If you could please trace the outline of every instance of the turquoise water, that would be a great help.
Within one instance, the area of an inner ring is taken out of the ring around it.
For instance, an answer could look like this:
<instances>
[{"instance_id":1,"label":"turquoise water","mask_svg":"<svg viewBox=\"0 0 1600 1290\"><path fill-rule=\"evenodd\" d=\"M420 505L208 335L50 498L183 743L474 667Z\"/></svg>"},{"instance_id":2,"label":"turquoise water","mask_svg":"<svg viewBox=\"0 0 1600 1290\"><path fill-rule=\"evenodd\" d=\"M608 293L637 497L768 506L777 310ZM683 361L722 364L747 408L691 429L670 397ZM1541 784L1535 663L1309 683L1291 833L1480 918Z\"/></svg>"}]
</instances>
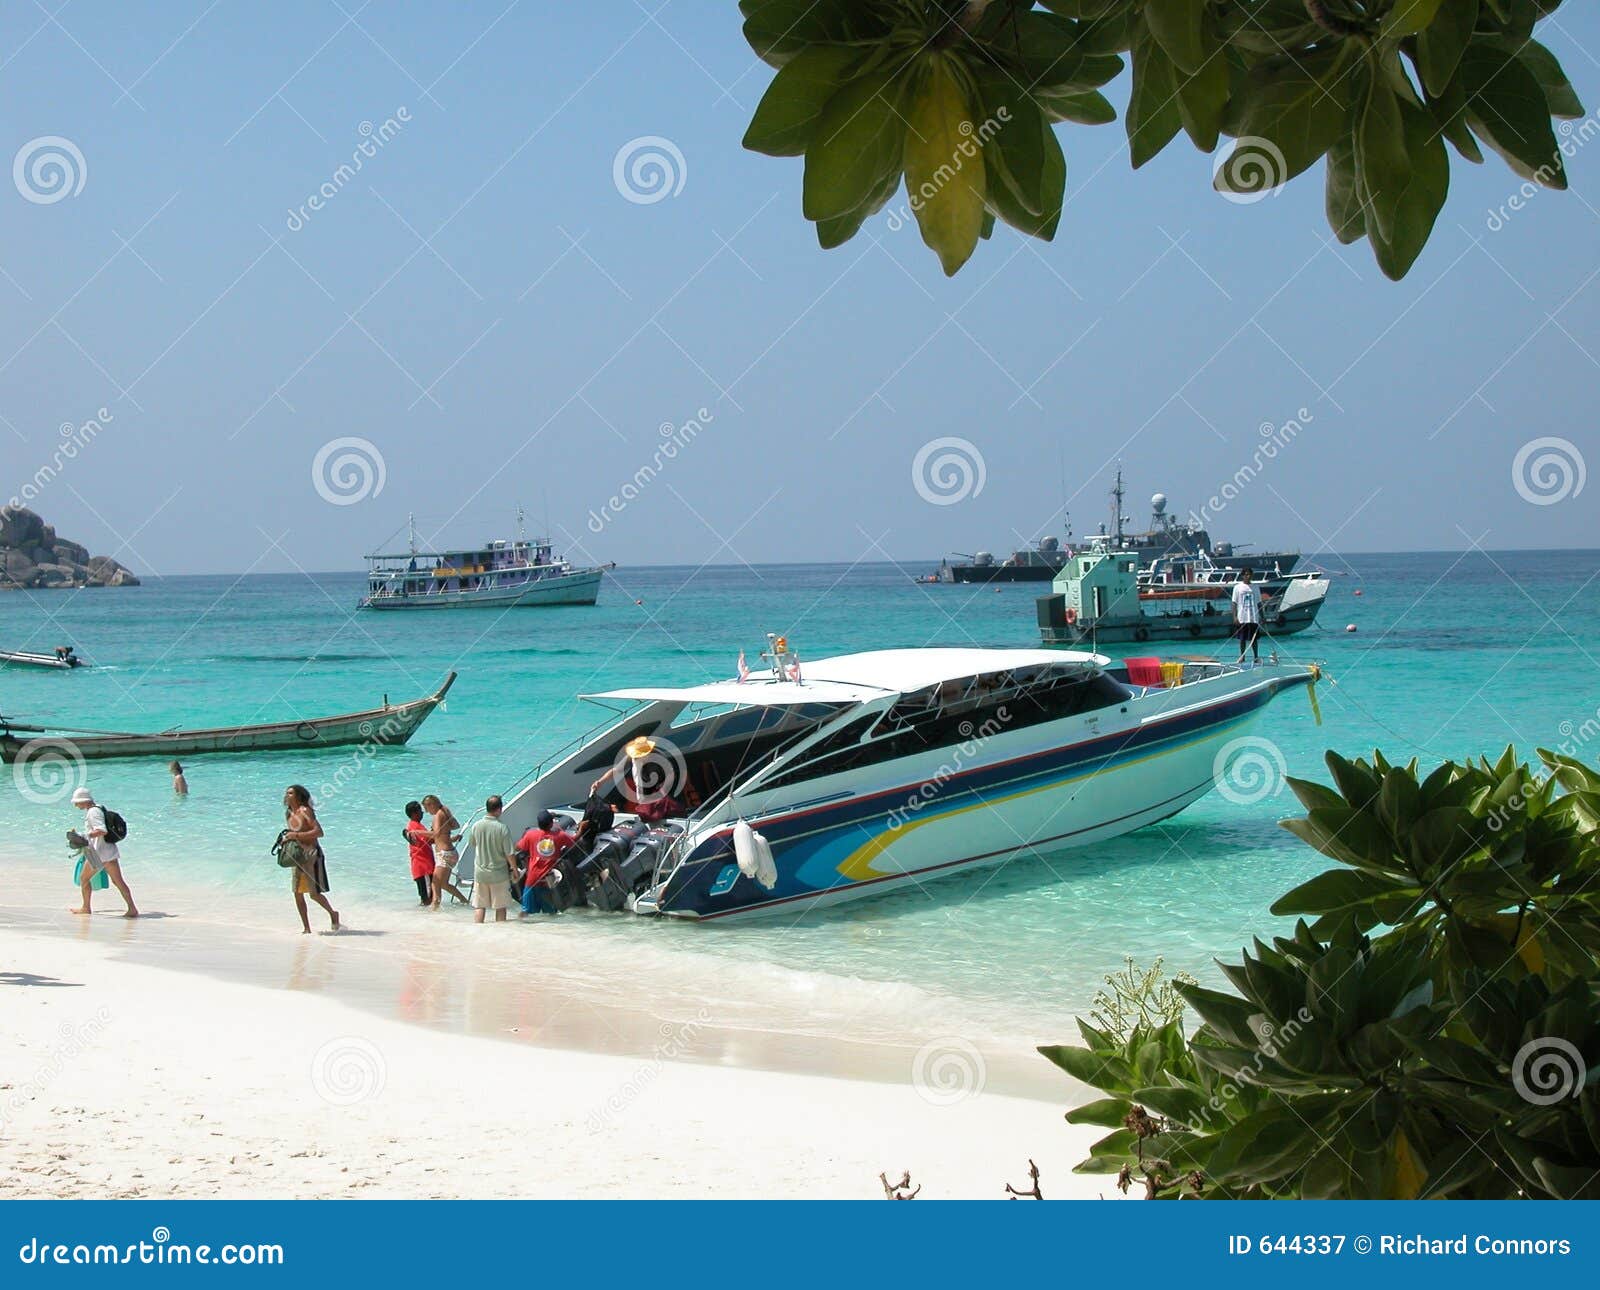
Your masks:
<instances>
[{"instance_id":1,"label":"turquoise water","mask_svg":"<svg viewBox=\"0 0 1600 1290\"><path fill-rule=\"evenodd\" d=\"M916 586L894 565L618 570L596 608L444 613L357 613L360 575L166 578L132 590L15 594L0 599L0 645L43 649L68 640L99 667L70 674L0 669L0 705L8 717L114 729L243 723L336 713L427 694L451 668L462 674L448 702L404 749L190 760L191 799L174 801L162 762L91 763L91 787L131 821L130 878L154 865L196 887L279 901L292 927L281 873L267 856L289 781L318 789L336 897L398 911L415 902L399 832L405 800L435 791L463 817L607 715L574 695L636 682L678 683L729 675L741 647L754 659L768 631L785 633L805 658L874 647L932 644L1033 645L1035 587ZM1127 955L1210 976L1209 961L1273 925L1265 910L1274 897L1323 866L1275 823L1296 806L1286 789L1241 804L1215 793L1172 821L1087 850L1060 852L809 917L720 928L588 915L525 926L527 935L574 937L611 952L782 982L789 998L847 1001L854 990L885 999L914 986L917 1000L1033 1033L1085 1008L1104 976ZM1437 759L1574 740L1600 701L1595 655L1600 614L1593 552L1359 555L1324 562L1339 572L1319 629L1285 641L1286 656L1325 663L1320 729L1302 691L1276 702L1254 732L1274 744L1290 774L1318 776L1325 747ZM0 779L0 852L56 861L72 809L25 799L9 774Z\"/></svg>"}]
</instances>

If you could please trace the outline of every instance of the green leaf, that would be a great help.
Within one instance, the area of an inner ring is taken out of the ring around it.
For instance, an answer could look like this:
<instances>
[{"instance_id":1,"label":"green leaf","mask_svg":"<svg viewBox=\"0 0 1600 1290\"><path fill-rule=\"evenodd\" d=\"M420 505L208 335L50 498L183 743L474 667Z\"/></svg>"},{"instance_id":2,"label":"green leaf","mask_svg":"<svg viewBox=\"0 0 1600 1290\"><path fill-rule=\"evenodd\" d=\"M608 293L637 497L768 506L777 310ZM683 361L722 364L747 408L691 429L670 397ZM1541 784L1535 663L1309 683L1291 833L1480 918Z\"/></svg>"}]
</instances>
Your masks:
<instances>
[{"instance_id":1,"label":"green leaf","mask_svg":"<svg viewBox=\"0 0 1600 1290\"><path fill-rule=\"evenodd\" d=\"M1339 241L1347 245L1366 235L1366 219L1360 196L1353 141L1347 132L1336 139L1327 156L1326 210L1329 223ZM1336 794L1328 792L1327 796L1342 804Z\"/></svg>"},{"instance_id":2,"label":"green leaf","mask_svg":"<svg viewBox=\"0 0 1600 1290\"><path fill-rule=\"evenodd\" d=\"M1217 145L1230 95L1231 86L1228 64L1220 54L1210 58L1192 75L1176 74L1178 105L1184 128L1197 148L1206 153L1212 152Z\"/></svg>"},{"instance_id":3,"label":"green leaf","mask_svg":"<svg viewBox=\"0 0 1600 1290\"><path fill-rule=\"evenodd\" d=\"M1459 79L1453 79L1439 97L1428 97L1428 106L1440 131L1461 156L1475 164L1483 162L1483 154L1467 123L1465 110L1466 98Z\"/></svg>"},{"instance_id":4,"label":"green leaf","mask_svg":"<svg viewBox=\"0 0 1600 1290\"><path fill-rule=\"evenodd\" d=\"M1328 871L1291 890L1272 904L1270 912L1279 916L1301 914L1319 915L1363 905L1382 897L1398 894L1420 895L1420 889L1394 878L1359 870L1339 869Z\"/></svg>"},{"instance_id":5,"label":"green leaf","mask_svg":"<svg viewBox=\"0 0 1600 1290\"><path fill-rule=\"evenodd\" d=\"M1538 42L1530 39L1516 42L1512 51L1517 58L1534 76L1544 90L1550 113L1558 118L1578 119L1586 115L1583 106L1556 56L1546 47Z\"/></svg>"},{"instance_id":6,"label":"green leaf","mask_svg":"<svg viewBox=\"0 0 1600 1290\"><path fill-rule=\"evenodd\" d=\"M1122 1128L1132 1106L1131 1101L1125 1098L1108 1098L1092 1101L1067 1111L1066 1118L1069 1123L1080 1124L1116 1129Z\"/></svg>"},{"instance_id":7,"label":"green leaf","mask_svg":"<svg viewBox=\"0 0 1600 1290\"><path fill-rule=\"evenodd\" d=\"M1029 90L1078 91L1096 89L1115 78L1123 68L1123 60L1115 55L1090 53L1084 40L1084 29L1073 22L1045 12L1026 10L1016 13L1010 31L1003 31L995 44L998 51L1020 60L1026 85Z\"/></svg>"},{"instance_id":8,"label":"green leaf","mask_svg":"<svg viewBox=\"0 0 1600 1290\"><path fill-rule=\"evenodd\" d=\"M1035 101L1051 121L1093 125L1108 124L1116 119L1116 109L1104 95L1095 90L1076 93L1034 93Z\"/></svg>"},{"instance_id":9,"label":"green leaf","mask_svg":"<svg viewBox=\"0 0 1600 1290\"><path fill-rule=\"evenodd\" d=\"M1406 144L1406 131L1398 97L1386 76L1376 72L1367 78L1366 97L1359 114L1355 135L1355 154L1363 201L1368 213L1368 237L1392 237L1398 208L1410 179L1411 163ZM1362 776L1363 781L1371 783L1371 793L1365 800L1370 801L1377 795L1378 783L1369 776ZM1354 801L1351 791L1341 784L1347 798Z\"/></svg>"},{"instance_id":10,"label":"green leaf","mask_svg":"<svg viewBox=\"0 0 1600 1290\"><path fill-rule=\"evenodd\" d=\"M1205 0L1146 0L1142 13L1151 33L1171 61L1183 72L1193 74L1204 66L1214 47L1214 42L1207 40L1205 29Z\"/></svg>"},{"instance_id":11,"label":"green leaf","mask_svg":"<svg viewBox=\"0 0 1600 1290\"><path fill-rule=\"evenodd\" d=\"M1132 1069L1125 1060L1073 1045L1040 1046L1040 1053L1072 1077L1091 1087L1110 1090L1132 1088Z\"/></svg>"},{"instance_id":12,"label":"green leaf","mask_svg":"<svg viewBox=\"0 0 1600 1290\"><path fill-rule=\"evenodd\" d=\"M900 168L906 131L901 108L903 66L889 63L852 81L827 100L807 149L803 189L803 213L812 221L836 218L857 209L879 191L888 174Z\"/></svg>"},{"instance_id":13,"label":"green leaf","mask_svg":"<svg viewBox=\"0 0 1600 1290\"><path fill-rule=\"evenodd\" d=\"M1133 167L1137 169L1160 153L1183 126L1182 114L1178 104L1174 66L1165 53L1147 33L1141 33L1134 45L1132 87L1125 121Z\"/></svg>"},{"instance_id":14,"label":"green leaf","mask_svg":"<svg viewBox=\"0 0 1600 1290\"><path fill-rule=\"evenodd\" d=\"M849 41L854 36L886 32L881 23L859 14L851 0L753 0L740 6L747 17L742 30L747 41L758 56L771 65L780 67L812 44Z\"/></svg>"},{"instance_id":15,"label":"green leaf","mask_svg":"<svg viewBox=\"0 0 1600 1290\"><path fill-rule=\"evenodd\" d=\"M819 243L822 249L832 249L853 238L867 220L883 208L900 188L900 173L897 168L889 174L880 188L867 202L846 214L817 222L816 227Z\"/></svg>"},{"instance_id":16,"label":"green leaf","mask_svg":"<svg viewBox=\"0 0 1600 1290\"><path fill-rule=\"evenodd\" d=\"M744 148L773 156L803 156L826 102L850 79L850 73L862 59L859 51L846 46L820 45L806 48L780 68L760 102L743 139Z\"/></svg>"},{"instance_id":17,"label":"green leaf","mask_svg":"<svg viewBox=\"0 0 1600 1290\"><path fill-rule=\"evenodd\" d=\"M1472 37L1479 11L1479 0L1450 0L1449 4L1442 7L1431 24L1417 35L1416 64L1424 85L1430 94L1439 96L1454 77L1461 56Z\"/></svg>"},{"instance_id":18,"label":"green leaf","mask_svg":"<svg viewBox=\"0 0 1600 1290\"><path fill-rule=\"evenodd\" d=\"M1387 38L1397 39L1418 33L1431 24L1440 8L1441 0L1395 0L1393 8L1385 15L1380 25L1380 35Z\"/></svg>"},{"instance_id":19,"label":"green leaf","mask_svg":"<svg viewBox=\"0 0 1600 1290\"><path fill-rule=\"evenodd\" d=\"M1550 121L1549 106L1543 87L1523 63L1494 43L1475 40L1461 57L1460 74L1467 99L1468 121L1478 137L1499 153L1516 174L1551 188L1566 189L1567 183L1563 162Z\"/></svg>"},{"instance_id":20,"label":"green leaf","mask_svg":"<svg viewBox=\"0 0 1600 1290\"><path fill-rule=\"evenodd\" d=\"M1328 49L1264 59L1251 69L1242 90L1229 107L1226 131L1242 140L1254 138L1265 139L1281 160L1280 164L1274 156L1275 186L1301 174L1322 157L1349 125L1348 89L1341 75L1348 56L1343 42ZM1216 185L1220 191L1257 191L1259 186L1229 190L1226 179L1230 166L1224 165L1218 172Z\"/></svg>"},{"instance_id":21,"label":"green leaf","mask_svg":"<svg viewBox=\"0 0 1600 1290\"><path fill-rule=\"evenodd\" d=\"M938 254L945 274L952 277L975 251L983 225L986 185L983 144L978 139L967 94L948 57L936 53L929 58L919 86L913 92L908 110L904 159L907 187L924 242ZM1031 114L1043 129L1049 129L1036 109Z\"/></svg>"}]
</instances>

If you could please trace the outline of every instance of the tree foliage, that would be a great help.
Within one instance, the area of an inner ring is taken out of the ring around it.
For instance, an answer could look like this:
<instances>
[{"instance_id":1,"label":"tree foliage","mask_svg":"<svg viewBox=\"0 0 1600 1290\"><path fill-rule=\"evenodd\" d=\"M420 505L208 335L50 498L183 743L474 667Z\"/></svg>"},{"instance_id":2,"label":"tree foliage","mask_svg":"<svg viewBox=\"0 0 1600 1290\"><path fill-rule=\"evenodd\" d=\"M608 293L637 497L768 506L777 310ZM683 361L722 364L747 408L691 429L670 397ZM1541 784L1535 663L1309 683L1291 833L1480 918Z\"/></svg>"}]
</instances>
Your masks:
<instances>
[{"instance_id":1,"label":"tree foliage","mask_svg":"<svg viewBox=\"0 0 1600 1290\"><path fill-rule=\"evenodd\" d=\"M1519 763L1509 748L1496 763L1445 764L1421 780L1415 767L1327 755L1334 786L1290 780L1307 813L1284 826L1338 865L1281 897L1272 912L1301 916L1292 935L1254 943L1237 964L1222 966L1232 992L1180 982L1176 987L1201 1022L1190 1036L1180 1020L1143 1020L1121 1033L1080 1022L1084 1045L1041 1049L1048 1058L1106 1096L1069 1113L1068 1120L1111 1128L1079 1170L1117 1173L1124 1188L1138 1178L1150 1197L1488 1198L1600 1196L1600 775L1569 758L1541 750L1542 771Z\"/></svg>"},{"instance_id":2,"label":"tree foliage","mask_svg":"<svg viewBox=\"0 0 1600 1290\"><path fill-rule=\"evenodd\" d=\"M1425 246L1447 194L1451 164L1445 140L1468 162L1480 162L1486 145L1523 178L1555 189L1567 186L1552 117L1580 117L1584 111L1556 57L1533 37L1535 24L1558 8L1562 0L1038 0L766 0L741 0L745 37L758 55L778 70L747 128L745 147L776 156L805 156L803 211L825 248L846 242L898 193L902 178L924 239L953 275L1000 220L1028 235L1051 240L1060 224L1067 168L1055 124L1109 124L1117 114L1101 90L1131 63L1132 81L1125 121L1134 168L1158 155L1180 132L1208 154L1225 138L1237 141L1215 172L1216 189L1249 196L1291 180L1326 157L1327 218L1341 242L1368 238L1383 273L1401 279Z\"/></svg>"}]
</instances>

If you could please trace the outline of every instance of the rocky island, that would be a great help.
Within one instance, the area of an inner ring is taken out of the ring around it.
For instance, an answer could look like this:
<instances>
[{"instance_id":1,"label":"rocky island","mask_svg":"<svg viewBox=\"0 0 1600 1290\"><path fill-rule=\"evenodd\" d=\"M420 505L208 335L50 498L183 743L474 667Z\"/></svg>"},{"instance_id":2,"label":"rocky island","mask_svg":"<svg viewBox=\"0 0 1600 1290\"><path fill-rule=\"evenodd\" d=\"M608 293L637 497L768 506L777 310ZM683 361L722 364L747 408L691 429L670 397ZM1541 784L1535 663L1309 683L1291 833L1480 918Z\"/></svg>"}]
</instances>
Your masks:
<instances>
[{"instance_id":1,"label":"rocky island","mask_svg":"<svg viewBox=\"0 0 1600 1290\"><path fill-rule=\"evenodd\" d=\"M116 560L106 556L92 556L86 547L59 537L54 528L27 507L7 505L0 508L0 589L39 588L67 588L87 586L137 586L140 581Z\"/></svg>"}]
</instances>

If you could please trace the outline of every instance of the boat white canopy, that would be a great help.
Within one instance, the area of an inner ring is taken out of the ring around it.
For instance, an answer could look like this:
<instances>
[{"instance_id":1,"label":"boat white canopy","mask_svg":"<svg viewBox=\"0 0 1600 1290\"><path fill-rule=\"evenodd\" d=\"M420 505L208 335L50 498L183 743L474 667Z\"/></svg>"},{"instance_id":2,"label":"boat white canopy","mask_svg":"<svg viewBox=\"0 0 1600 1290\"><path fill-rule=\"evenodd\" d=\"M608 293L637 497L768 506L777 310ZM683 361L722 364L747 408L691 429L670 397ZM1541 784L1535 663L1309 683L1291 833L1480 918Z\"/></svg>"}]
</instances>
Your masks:
<instances>
[{"instance_id":1,"label":"boat white canopy","mask_svg":"<svg viewBox=\"0 0 1600 1290\"><path fill-rule=\"evenodd\" d=\"M634 687L580 696L588 700L662 701L776 707L802 706L808 704L858 704L975 676L1036 668L1057 671L1095 672L1109 664L1109 658L1088 652L993 648L943 648L931 647L872 651L802 662L800 682L777 680L764 671L742 682L730 679L683 687Z\"/></svg>"}]
</instances>

